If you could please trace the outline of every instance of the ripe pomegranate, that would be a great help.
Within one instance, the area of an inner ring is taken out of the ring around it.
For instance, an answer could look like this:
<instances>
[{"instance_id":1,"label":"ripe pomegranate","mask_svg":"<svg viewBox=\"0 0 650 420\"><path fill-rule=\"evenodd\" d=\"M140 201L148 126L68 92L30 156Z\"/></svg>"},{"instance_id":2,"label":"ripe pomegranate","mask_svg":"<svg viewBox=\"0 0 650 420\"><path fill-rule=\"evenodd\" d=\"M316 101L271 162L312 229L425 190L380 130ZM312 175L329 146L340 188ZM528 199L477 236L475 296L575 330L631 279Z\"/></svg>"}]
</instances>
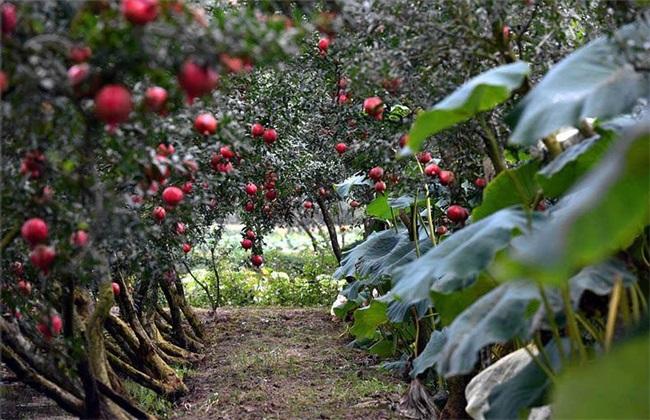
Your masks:
<instances>
[{"instance_id":1,"label":"ripe pomegranate","mask_svg":"<svg viewBox=\"0 0 650 420\"><path fill-rule=\"evenodd\" d=\"M36 328L41 334L46 341L51 339L52 335L52 334L49 327L46 322L39 322L36 326Z\"/></svg>"},{"instance_id":2,"label":"ripe pomegranate","mask_svg":"<svg viewBox=\"0 0 650 420\"><path fill-rule=\"evenodd\" d=\"M183 191L176 187L168 187L163 190L162 197L163 201L170 206L174 206L178 204L183 200L184 196Z\"/></svg>"},{"instance_id":3,"label":"ripe pomegranate","mask_svg":"<svg viewBox=\"0 0 650 420\"><path fill-rule=\"evenodd\" d=\"M402 149L403 148L407 145L409 139L409 135L408 134L404 134L400 137L399 141L399 145Z\"/></svg>"},{"instance_id":4,"label":"ripe pomegranate","mask_svg":"<svg viewBox=\"0 0 650 420\"><path fill-rule=\"evenodd\" d=\"M53 247L48 246L40 244L36 246L31 252L29 256L31 263L35 266L39 268L46 274L53 263L56 256L56 253Z\"/></svg>"},{"instance_id":5,"label":"ripe pomegranate","mask_svg":"<svg viewBox=\"0 0 650 420\"><path fill-rule=\"evenodd\" d=\"M303 207L306 209L312 209L313 207L313 202L307 200L303 202Z\"/></svg>"},{"instance_id":6,"label":"ripe pomegranate","mask_svg":"<svg viewBox=\"0 0 650 420\"><path fill-rule=\"evenodd\" d=\"M181 88L185 91L189 104L193 102L194 98L202 96L213 90L217 85L219 78L218 74L211 68L201 66L190 60L186 60L181 68L177 78Z\"/></svg>"},{"instance_id":7,"label":"ripe pomegranate","mask_svg":"<svg viewBox=\"0 0 650 420\"><path fill-rule=\"evenodd\" d=\"M347 79L343 78L340 78L338 82L338 87L342 89L343 89L347 88L348 84L348 83Z\"/></svg>"},{"instance_id":8,"label":"ripe pomegranate","mask_svg":"<svg viewBox=\"0 0 650 420\"><path fill-rule=\"evenodd\" d=\"M374 117L379 120L382 118L384 108L382 99L374 95L374 97L370 97L365 99L363 103L363 108L365 112L369 115Z\"/></svg>"},{"instance_id":9,"label":"ripe pomegranate","mask_svg":"<svg viewBox=\"0 0 650 420\"><path fill-rule=\"evenodd\" d=\"M339 104L343 104L347 102L349 98L346 92L341 92L339 95L337 100Z\"/></svg>"},{"instance_id":10,"label":"ripe pomegranate","mask_svg":"<svg viewBox=\"0 0 650 420\"><path fill-rule=\"evenodd\" d=\"M339 143L335 145L335 150L341 155L346 152L347 148L347 145L344 143Z\"/></svg>"},{"instance_id":11,"label":"ripe pomegranate","mask_svg":"<svg viewBox=\"0 0 650 420\"><path fill-rule=\"evenodd\" d=\"M31 294L32 288L32 287L31 283L23 279L21 279L17 284L20 293L27 296L27 295Z\"/></svg>"},{"instance_id":12,"label":"ripe pomegranate","mask_svg":"<svg viewBox=\"0 0 650 420\"><path fill-rule=\"evenodd\" d=\"M247 212L253 212L255 207L253 202L251 201L247 201L244 206L244 210Z\"/></svg>"},{"instance_id":13,"label":"ripe pomegranate","mask_svg":"<svg viewBox=\"0 0 650 420\"><path fill-rule=\"evenodd\" d=\"M153 218L159 222L165 219L166 215L166 212L164 208L160 206L156 206L152 212Z\"/></svg>"},{"instance_id":14,"label":"ripe pomegranate","mask_svg":"<svg viewBox=\"0 0 650 420\"><path fill-rule=\"evenodd\" d=\"M222 173L226 173L226 174L230 172L234 169L232 163L228 162L224 163L221 163L217 164L217 171L218 171Z\"/></svg>"},{"instance_id":15,"label":"ripe pomegranate","mask_svg":"<svg viewBox=\"0 0 650 420\"><path fill-rule=\"evenodd\" d=\"M250 259L252 264L257 267L261 266L264 262L263 256L255 254L253 255L252 255Z\"/></svg>"},{"instance_id":16,"label":"ripe pomegranate","mask_svg":"<svg viewBox=\"0 0 650 420\"><path fill-rule=\"evenodd\" d=\"M377 181L374 186L375 191L379 193L383 193L386 189L386 185L385 182L381 181Z\"/></svg>"},{"instance_id":17,"label":"ripe pomegranate","mask_svg":"<svg viewBox=\"0 0 650 420\"><path fill-rule=\"evenodd\" d=\"M16 6L10 3L4 2L0 7L2 33L6 35L14 32L16 28L17 24L17 15Z\"/></svg>"},{"instance_id":18,"label":"ripe pomegranate","mask_svg":"<svg viewBox=\"0 0 650 420\"><path fill-rule=\"evenodd\" d=\"M440 171L438 175L441 184L447 186L445 185L449 185L453 183L455 179L454 173L450 171Z\"/></svg>"},{"instance_id":19,"label":"ripe pomegranate","mask_svg":"<svg viewBox=\"0 0 650 420\"><path fill-rule=\"evenodd\" d=\"M263 139L265 143L269 145L273 143L277 140L277 133L275 129L271 128L265 130L263 134Z\"/></svg>"},{"instance_id":20,"label":"ripe pomegranate","mask_svg":"<svg viewBox=\"0 0 650 420\"><path fill-rule=\"evenodd\" d=\"M188 243L184 243L182 246L182 248L183 252L187 254L188 253L190 252L192 248L190 244Z\"/></svg>"},{"instance_id":21,"label":"ripe pomegranate","mask_svg":"<svg viewBox=\"0 0 650 420\"><path fill-rule=\"evenodd\" d=\"M92 55L92 51L90 47L82 45L78 45L71 48L69 53L69 57L73 62L80 63L86 62Z\"/></svg>"},{"instance_id":22,"label":"ripe pomegranate","mask_svg":"<svg viewBox=\"0 0 650 420\"><path fill-rule=\"evenodd\" d=\"M89 238L89 237L88 233L84 230L79 229L71 235L71 241L75 246L79 247L83 247L87 245Z\"/></svg>"},{"instance_id":23,"label":"ripe pomegranate","mask_svg":"<svg viewBox=\"0 0 650 420\"><path fill-rule=\"evenodd\" d=\"M329 38L321 38L318 42L318 47L321 52L325 53L328 51L331 41Z\"/></svg>"},{"instance_id":24,"label":"ripe pomegranate","mask_svg":"<svg viewBox=\"0 0 650 420\"><path fill-rule=\"evenodd\" d=\"M184 194L189 194L192 192L193 188L193 183L189 181L187 181L182 185L181 189Z\"/></svg>"},{"instance_id":25,"label":"ripe pomegranate","mask_svg":"<svg viewBox=\"0 0 650 420\"><path fill-rule=\"evenodd\" d=\"M43 173L45 169L45 163L46 159L42 151L36 150L31 150L26 152L20 166L20 173L24 175L28 174L32 178L40 178Z\"/></svg>"},{"instance_id":26,"label":"ripe pomegranate","mask_svg":"<svg viewBox=\"0 0 650 420\"><path fill-rule=\"evenodd\" d=\"M241 245L243 249L247 250L252 248L253 246L253 241L249 239L244 239L241 241Z\"/></svg>"},{"instance_id":27,"label":"ripe pomegranate","mask_svg":"<svg viewBox=\"0 0 650 420\"><path fill-rule=\"evenodd\" d=\"M478 177L474 182L474 185L478 188L482 189L483 188L487 185L487 182L485 178Z\"/></svg>"},{"instance_id":28,"label":"ripe pomegranate","mask_svg":"<svg viewBox=\"0 0 650 420\"><path fill-rule=\"evenodd\" d=\"M185 224L181 222L177 222L176 227L176 233L180 235L184 234L186 232L186 228Z\"/></svg>"},{"instance_id":29,"label":"ripe pomegranate","mask_svg":"<svg viewBox=\"0 0 650 420\"><path fill-rule=\"evenodd\" d=\"M235 153L227 146L224 146L220 148L220 152L221 156L225 159L231 159L235 157Z\"/></svg>"},{"instance_id":30,"label":"ripe pomegranate","mask_svg":"<svg viewBox=\"0 0 650 420\"><path fill-rule=\"evenodd\" d=\"M352 200L349 205L351 206L349 207L356 208L360 206L360 203L356 200Z\"/></svg>"},{"instance_id":31,"label":"ripe pomegranate","mask_svg":"<svg viewBox=\"0 0 650 420\"><path fill-rule=\"evenodd\" d=\"M253 183L248 183L245 187L245 191L247 195L253 196L257 193L258 187Z\"/></svg>"},{"instance_id":32,"label":"ripe pomegranate","mask_svg":"<svg viewBox=\"0 0 650 420\"><path fill-rule=\"evenodd\" d=\"M428 163L432 160L432 156L430 152L426 151L428 152L423 152L419 154L418 155L418 161L423 164L427 164Z\"/></svg>"},{"instance_id":33,"label":"ripe pomegranate","mask_svg":"<svg viewBox=\"0 0 650 420\"><path fill-rule=\"evenodd\" d=\"M105 86L99 90L95 97L95 112L98 118L113 128L119 124L127 120L129 115L132 110L132 102L131 95L128 89L121 85L114 84Z\"/></svg>"},{"instance_id":34,"label":"ripe pomegranate","mask_svg":"<svg viewBox=\"0 0 650 420\"><path fill-rule=\"evenodd\" d=\"M37 244L46 240L48 236L48 227L46 223L43 219L37 218L32 218L24 222L21 228L21 235L24 240L29 244L33 246Z\"/></svg>"},{"instance_id":35,"label":"ripe pomegranate","mask_svg":"<svg viewBox=\"0 0 650 420\"><path fill-rule=\"evenodd\" d=\"M157 146L157 147L156 151L159 156L167 157L171 155L175 152L175 150L174 146L170 144L168 145L162 143Z\"/></svg>"},{"instance_id":36,"label":"ripe pomegranate","mask_svg":"<svg viewBox=\"0 0 650 420\"><path fill-rule=\"evenodd\" d=\"M201 134L206 135L210 135L215 133L217 129L218 123L212 114L207 113L203 113L196 117L194 124L194 128Z\"/></svg>"},{"instance_id":37,"label":"ripe pomegranate","mask_svg":"<svg viewBox=\"0 0 650 420\"><path fill-rule=\"evenodd\" d=\"M254 240L256 239L256 235L254 231L250 229L249 228L246 232L246 238L251 239L249 240Z\"/></svg>"},{"instance_id":38,"label":"ripe pomegranate","mask_svg":"<svg viewBox=\"0 0 650 420\"><path fill-rule=\"evenodd\" d=\"M0 71L0 93L1 93L5 92L8 88L9 86L9 82L7 74L3 71Z\"/></svg>"},{"instance_id":39,"label":"ripe pomegranate","mask_svg":"<svg viewBox=\"0 0 650 420\"><path fill-rule=\"evenodd\" d=\"M161 87L157 86L153 86L148 88L145 93L145 104L148 109L154 112L160 112L164 110L165 105L168 98L168 94L167 90Z\"/></svg>"},{"instance_id":40,"label":"ripe pomegranate","mask_svg":"<svg viewBox=\"0 0 650 420\"><path fill-rule=\"evenodd\" d=\"M375 181L380 181L384 174L384 169L378 166L377 166L372 168L371 168L369 172L369 178L370 178Z\"/></svg>"},{"instance_id":41,"label":"ripe pomegranate","mask_svg":"<svg viewBox=\"0 0 650 420\"><path fill-rule=\"evenodd\" d=\"M446 226L441 225L436 228L435 233L440 236L444 235L446 234L448 230Z\"/></svg>"},{"instance_id":42,"label":"ripe pomegranate","mask_svg":"<svg viewBox=\"0 0 650 420\"><path fill-rule=\"evenodd\" d=\"M251 135L254 137L259 137L263 135L265 130L265 129L262 124L256 123L254 123L251 128Z\"/></svg>"},{"instance_id":43,"label":"ripe pomegranate","mask_svg":"<svg viewBox=\"0 0 650 420\"><path fill-rule=\"evenodd\" d=\"M265 194L265 198L270 201L272 201L276 199L277 197L277 190L273 189L268 189Z\"/></svg>"},{"instance_id":44,"label":"ripe pomegranate","mask_svg":"<svg viewBox=\"0 0 650 420\"><path fill-rule=\"evenodd\" d=\"M114 296L119 296L121 291L120 285L118 283L114 282L112 282L111 287L112 285L112 289Z\"/></svg>"},{"instance_id":45,"label":"ripe pomegranate","mask_svg":"<svg viewBox=\"0 0 650 420\"><path fill-rule=\"evenodd\" d=\"M432 163L432 164L427 165L424 170L425 175L432 177L439 175L441 171L440 167L437 165Z\"/></svg>"},{"instance_id":46,"label":"ripe pomegranate","mask_svg":"<svg viewBox=\"0 0 650 420\"><path fill-rule=\"evenodd\" d=\"M451 205L447 210L446 214L449 219L454 222L463 222L469 217L469 213L466 209L461 206L457 205Z\"/></svg>"},{"instance_id":47,"label":"ripe pomegranate","mask_svg":"<svg viewBox=\"0 0 650 420\"><path fill-rule=\"evenodd\" d=\"M122 0L122 13L127 20L133 24L138 25L144 25L155 20L156 20L159 10L158 0Z\"/></svg>"},{"instance_id":48,"label":"ripe pomegranate","mask_svg":"<svg viewBox=\"0 0 650 420\"><path fill-rule=\"evenodd\" d=\"M53 335L57 335L61 333L63 325L63 323L62 318L57 314L55 314L50 317L50 322L51 328Z\"/></svg>"},{"instance_id":49,"label":"ripe pomegranate","mask_svg":"<svg viewBox=\"0 0 650 420\"><path fill-rule=\"evenodd\" d=\"M76 64L70 67L67 72L68 80L71 86L75 86L83 82L88 76L90 72L90 66L86 63L79 63L81 64Z\"/></svg>"}]
</instances>

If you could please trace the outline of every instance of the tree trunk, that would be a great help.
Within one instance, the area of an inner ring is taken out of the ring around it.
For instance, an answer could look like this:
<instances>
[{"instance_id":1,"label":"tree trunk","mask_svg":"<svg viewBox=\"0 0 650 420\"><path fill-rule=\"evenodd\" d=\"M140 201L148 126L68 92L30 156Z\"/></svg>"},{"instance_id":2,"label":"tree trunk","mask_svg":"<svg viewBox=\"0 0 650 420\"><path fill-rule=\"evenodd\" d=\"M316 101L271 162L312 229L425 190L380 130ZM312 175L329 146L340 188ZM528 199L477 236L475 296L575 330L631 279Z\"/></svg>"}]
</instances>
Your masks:
<instances>
[{"instance_id":1,"label":"tree trunk","mask_svg":"<svg viewBox=\"0 0 650 420\"><path fill-rule=\"evenodd\" d=\"M175 282L176 290L171 292L176 294L177 301L180 307L183 314L190 325L194 333L199 340L202 340L204 337L204 330L203 326L201 322L196 315L192 308L188 303L185 297L184 290L180 277L176 274L174 282Z\"/></svg>"},{"instance_id":2,"label":"tree trunk","mask_svg":"<svg viewBox=\"0 0 650 420\"><path fill-rule=\"evenodd\" d=\"M326 203L320 195L315 198L321 210L322 216L327 228L330 239L332 250L338 262L340 263L342 255L336 231L336 227L330 213Z\"/></svg>"},{"instance_id":3,"label":"tree trunk","mask_svg":"<svg viewBox=\"0 0 650 420\"><path fill-rule=\"evenodd\" d=\"M176 300L166 280L161 278L159 282L160 287L168 303L171 317L172 333L177 343L184 348L188 348L189 344L183 328L181 312L176 303Z\"/></svg>"},{"instance_id":4,"label":"tree trunk","mask_svg":"<svg viewBox=\"0 0 650 420\"><path fill-rule=\"evenodd\" d=\"M300 216L297 217L298 223L299 225L308 236L310 239L314 252L318 252L318 242L308 226L306 225Z\"/></svg>"},{"instance_id":5,"label":"tree trunk","mask_svg":"<svg viewBox=\"0 0 650 420\"><path fill-rule=\"evenodd\" d=\"M465 397L465 388L472 378L472 375L460 375L448 378L447 378L446 382L448 386L449 397L445 406L440 415L440 419L470 419L471 417L466 413L465 408L468 405Z\"/></svg>"}]
</instances>

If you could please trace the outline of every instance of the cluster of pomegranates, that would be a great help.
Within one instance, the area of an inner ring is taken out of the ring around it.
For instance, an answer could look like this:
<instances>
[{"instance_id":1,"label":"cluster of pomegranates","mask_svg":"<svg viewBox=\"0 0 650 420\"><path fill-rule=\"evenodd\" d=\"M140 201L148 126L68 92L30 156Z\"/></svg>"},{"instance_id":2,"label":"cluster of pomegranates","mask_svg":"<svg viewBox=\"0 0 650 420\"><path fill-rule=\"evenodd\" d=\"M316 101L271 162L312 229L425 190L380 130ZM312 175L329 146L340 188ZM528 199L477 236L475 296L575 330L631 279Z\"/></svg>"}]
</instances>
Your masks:
<instances>
[{"instance_id":1,"label":"cluster of pomegranates","mask_svg":"<svg viewBox=\"0 0 650 420\"><path fill-rule=\"evenodd\" d=\"M374 188L377 193L383 193L386 189L386 183L382 179L384 175L384 170L381 166L376 166L371 168L368 173L368 177L375 182Z\"/></svg>"},{"instance_id":2,"label":"cluster of pomegranates","mask_svg":"<svg viewBox=\"0 0 650 420\"><path fill-rule=\"evenodd\" d=\"M242 248L247 251L253 248L255 240L257 236L253 230L249 228L247 228L240 243ZM261 266L264 261L263 256L258 254L252 254L250 260L253 265L257 267Z\"/></svg>"},{"instance_id":3,"label":"cluster of pomegranates","mask_svg":"<svg viewBox=\"0 0 650 420\"><path fill-rule=\"evenodd\" d=\"M259 123L254 123L251 127L251 133L252 137L256 138L261 136L263 140L268 146L272 144L277 140L278 136L277 132L274 128L266 127Z\"/></svg>"}]
</instances>

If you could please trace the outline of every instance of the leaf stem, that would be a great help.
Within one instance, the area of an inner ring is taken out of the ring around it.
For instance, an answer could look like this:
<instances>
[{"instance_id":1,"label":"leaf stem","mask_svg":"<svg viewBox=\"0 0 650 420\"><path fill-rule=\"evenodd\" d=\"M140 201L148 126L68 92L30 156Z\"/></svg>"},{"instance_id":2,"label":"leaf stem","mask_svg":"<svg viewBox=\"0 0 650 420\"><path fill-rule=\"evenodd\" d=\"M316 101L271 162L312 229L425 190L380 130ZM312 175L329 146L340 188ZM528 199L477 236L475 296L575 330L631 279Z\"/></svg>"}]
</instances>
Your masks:
<instances>
[{"instance_id":1,"label":"leaf stem","mask_svg":"<svg viewBox=\"0 0 650 420\"><path fill-rule=\"evenodd\" d=\"M553 336L557 343L561 343L560 342L561 338L557 324L555 319L555 315L552 309L547 296L543 284L538 284L538 285L544 308ZM564 364L566 360L566 356L563 347L559 344L558 345L559 354L563 364Z\"/></svg>"},{"instance_id":2,"label":"leaf stem","mask_svg":"<svg viewBox=\"0 0 650 420\"><path fill-rule=\"evenodd\" d=\"M567 326L572 342L577 348L581 362L587 361L587 352L581 337L580 332L571 303L569 288L567 284L566 284L561 287L561 292L567 319Z\"/></svg>"},{"instance_id":3,"label":"leaf stem","mask_svg":"<svg viewBox=\"0 0 650 420\"><path fill-rule=\"evenodd\" d=\"M497 174L507 169L507 167L501 152L498 142L494 133L487 123L484 114L479 114L478 120L485 134L483 138L487 153L495 169L496 174Z\"/></svg>"},{"instance_id":4,"label":"leaf stem","mask_svg":"<svg viewBox=\"0 0 650 420\"><path fill-rule=\"evenodd\" d=\"M617 318L618 308L621 298L622 290L623 292L622 281L620 275L616 275L615 281L610 299L605 334L605 339L604 346L606 351L610 350Z\"/></svg>"}]
</instances>

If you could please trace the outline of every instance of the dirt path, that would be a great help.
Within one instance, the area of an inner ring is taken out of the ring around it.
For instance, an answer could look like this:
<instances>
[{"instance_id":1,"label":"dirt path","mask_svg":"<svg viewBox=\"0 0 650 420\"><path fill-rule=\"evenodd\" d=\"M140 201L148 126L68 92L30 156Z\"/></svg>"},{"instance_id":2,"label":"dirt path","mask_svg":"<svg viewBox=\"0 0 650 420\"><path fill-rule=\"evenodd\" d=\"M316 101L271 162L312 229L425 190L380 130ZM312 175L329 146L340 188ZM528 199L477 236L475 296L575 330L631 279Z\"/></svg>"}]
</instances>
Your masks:
<instances>
[{"instance_id":1,"label":"dirt path","mask_svg":"<svg viewBox=\"0 0 650 420\"><path fill-rule=\"evenodd\" d=\"M235 308L219 310L207 318L208 340L204 359L185 379L191 394L178 403L174 410L174 418L203 419L280 418L284 419L343 418L395 418L400 395L405 391L405 385L396 377L375 368L378 363L365 353L345 347L345 340L341 338L342 325L333 321L324 309L280 309Z\"/></svg>"}]
</instances>

